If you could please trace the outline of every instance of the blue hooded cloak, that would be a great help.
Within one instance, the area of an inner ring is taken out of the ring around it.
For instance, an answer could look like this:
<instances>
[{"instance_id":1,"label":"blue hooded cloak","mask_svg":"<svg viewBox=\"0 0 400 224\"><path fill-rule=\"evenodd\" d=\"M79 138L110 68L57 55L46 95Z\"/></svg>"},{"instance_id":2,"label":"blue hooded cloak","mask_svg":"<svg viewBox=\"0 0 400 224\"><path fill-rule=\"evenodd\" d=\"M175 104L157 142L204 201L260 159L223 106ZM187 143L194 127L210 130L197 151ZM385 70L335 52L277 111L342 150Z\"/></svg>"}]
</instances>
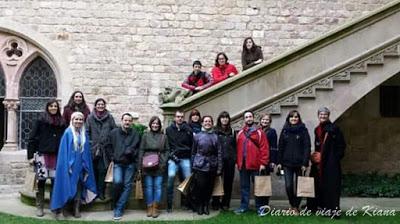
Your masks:
<instances>
[{"instance_id":1,"label":"blue hooded cloak","mask_svg":"<svg viewBox=\"0 0 400 224\"><path fill-rule=\"evenodd\" d=\"M79 180L82 184L82 193L81 195L82 203L90 203L96 196L96 186L92 163L91 154L89 143L89 139L86 134L87 141L84 144L82 150L76 150L73 141L73 136L71 126L64 133L61 140L58 153L56 170L55 183L53 188L51 202L50 206L53 211L64 207L68 201L74 199L77 192L77 187Z\"/></svg>"}]
</instances>

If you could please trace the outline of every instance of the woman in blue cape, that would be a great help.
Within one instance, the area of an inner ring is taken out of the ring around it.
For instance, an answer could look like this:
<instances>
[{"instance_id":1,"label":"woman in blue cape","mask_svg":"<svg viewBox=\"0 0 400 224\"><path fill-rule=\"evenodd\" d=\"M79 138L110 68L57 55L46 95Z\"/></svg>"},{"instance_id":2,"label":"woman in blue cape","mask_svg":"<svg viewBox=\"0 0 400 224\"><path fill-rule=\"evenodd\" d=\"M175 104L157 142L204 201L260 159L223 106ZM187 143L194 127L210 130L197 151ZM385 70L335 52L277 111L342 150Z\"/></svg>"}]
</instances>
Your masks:
<instances>
[{"instance_id":1,"label":"woman in blue cape","mask_svg":"<svg viewBox=\"0 0 400 224\"><path fill-rule=\"evenodd\" d=\"M88 139L84 125L84 115L80 112L74 112L71 116L71 121L69 126L64 133L60 143L56 169L55 183L53 188L53 192L51 200L51 210L59 214L61 210L65 207L68 202L73 201L73 215L77 218L81 217L80 212L80 204L90 203L96 196L96 187L92 164L91 153Z\"/></svg>"}]
</instances>

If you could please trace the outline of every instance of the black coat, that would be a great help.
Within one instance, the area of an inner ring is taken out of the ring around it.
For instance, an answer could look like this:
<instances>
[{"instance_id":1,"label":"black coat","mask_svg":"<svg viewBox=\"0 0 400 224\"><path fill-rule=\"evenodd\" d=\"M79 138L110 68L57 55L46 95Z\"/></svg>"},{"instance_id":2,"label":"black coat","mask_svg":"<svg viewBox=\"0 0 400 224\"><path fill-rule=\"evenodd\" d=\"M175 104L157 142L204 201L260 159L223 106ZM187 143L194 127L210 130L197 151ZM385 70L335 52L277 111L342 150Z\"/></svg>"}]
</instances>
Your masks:
<instances>
[{"instance_id":1,"label":"black coat","mask_svg":"<svg viewBox=\"0 0 400 224\"><path fill-rule=\"evenodd\" d=\"M322 125L323 134L328 133L322 150L321 159L321 165L313 164L310 175L315 178L316 196L316 200L309 200L308 205L311 209L316 206L318 206L322 208L331 209L339 208L342 172L341 167L341 159L343 158L346 145L342 132L336 125L330 122L328 122ZM315 142L316 147L322 144L317 136ZM317 134L317 129L315 129L315 137Z\"/></svg>"},{"instance_id":2,"label":"black coat","mask_svg":"<svg viewBox=\"0 0 400 224\"><path fill-rule=\"evenodd\" d=\"M28 144L28 156L27 154L28 159L33 158L34 152L38 152L46 154L57 154L59 149L60 141L66 127L64 124L60 125L53 125L51 124L43 118L36 121L31 132Z\"/></svg>"},{"instance_id":3,"label":"black coat","mask_svg":"<svg viewBox=\"0 0 400 224\"><path fill-rule=\"evenodd\" d=\"M188 124L184 122L179 128L176 125L174 121L166 130L166 136L167 134L170 150L170 155L174 155L180 159L190 159L191 157L191 151L193 143L193 134L192 130Z\"/></svg>"},{"instance_id":4,"label":"black coat","mask_svg":"<svg viewBox=\"0 0 400 224\"><path fill-rule=\"evenodd\" d=\"M311 143L309 134L307 129L304 124L300 124L295 126L285 125L280 135L279 139L278 160L278 164L289 167L299 167L303 166L307 167L309 163Z\"/></svg>"},{"instance_id":5,"label":"black coat","mask_svg":"<svg viewBox=\"0 0 400 224\"><path fill-rule=\"evenodd\" d=\"M217 127L215 127L215 132L218 136L218 140L221 145L222 148L223 160L228 160L232 162L232 163L236 163L237 152L236 147L236 135L235 131L231 128L227 131L223 131L223 130Z\"/></svg>"},{"instance_id":6,"label":"black coat","mask_svg":"<svg viewBox=\"0 0 400 224\"><path fill-rule=\"evenodd\" d=\"M117 164L125 164L125 165L137 162L137 158L139 153L140 141L140 135L135 130L131 128L127 129L127 132L123 131L121 126L113 129L110 133L107 139L106 146L106 150L108 158L112 161Z\"/></svg>"}]
</instances>

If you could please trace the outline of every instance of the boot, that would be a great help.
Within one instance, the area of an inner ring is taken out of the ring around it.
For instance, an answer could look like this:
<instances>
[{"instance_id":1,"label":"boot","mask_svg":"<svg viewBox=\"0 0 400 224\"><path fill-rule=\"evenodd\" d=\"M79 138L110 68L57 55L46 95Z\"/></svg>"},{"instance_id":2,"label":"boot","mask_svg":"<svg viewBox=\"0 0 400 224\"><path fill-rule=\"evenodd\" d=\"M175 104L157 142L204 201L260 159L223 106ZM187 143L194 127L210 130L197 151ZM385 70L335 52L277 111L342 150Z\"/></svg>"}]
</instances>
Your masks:
<instances>
[{"instance_id":1,"label":"boot","mask_svg":"<svg viewBox=\"0 0 400 224\"><path fill-rule=\"evenodd\" d=\"M147 217L152 217L153 213L153 204L149 204L151 205L147 205Z\"/></svg>"},{"instance_id":2,"label":"boot","mask_svg":"<svg viewBox=\"0 0 400 224\"><path fill-rule=\"evenodd\" d=\"M153 218L157 218L158 217L160 213L158 207L159 209L159 204L157 203L153 203L153 212L152 216Z\"/></svg>"},{"instance_id":3,"label":"boot","mask_svg":"<svg viewBox=\"0 0 400 224\"><path fill-rule=\"evenodd\" d=\"M209 215L210 214L209 210L209 206L208 203L204 205L203 206L203 212L205 215Z\"/></svg>"},{"instance_id":4,"label":"boot","mask_svg":"<svg viewBox=\"0 0 400 224\"><path fill-rule=\"evenodd\" d=\"M73 210L73 214L75 218L81 218L80 209L80 200L74 200Z\"/></svg>"},{"instance_id":5,"label":"boot","mask_svg":"<svg viewBox=\"0 0 400 224\"><path fill-rule=\"evenodd\" d=\"M200 203L197 207L197 214L199 215L203 215L204 214L203 207Z\"/></svg>"},{"instance_id":6,"label":"boot","mask_svg":"<svg viewBox=\"0 0 400 224\"><path fill-rule=\"evenodd\" d=\"M36 204L37 208L36 215L39 217L43 217L44 215L44 188L39 188L38 192L36 192Z\"/></svg>"},{"instance_id":7,"label":"boot","mask_svg":"<svg viewBox=\"0 0 400 224\"><path fill-rule=\"evenodd\" d=\"M167 212L170 213L172 212L172 202L167 202Z\"/></svg>"}]
</instances>

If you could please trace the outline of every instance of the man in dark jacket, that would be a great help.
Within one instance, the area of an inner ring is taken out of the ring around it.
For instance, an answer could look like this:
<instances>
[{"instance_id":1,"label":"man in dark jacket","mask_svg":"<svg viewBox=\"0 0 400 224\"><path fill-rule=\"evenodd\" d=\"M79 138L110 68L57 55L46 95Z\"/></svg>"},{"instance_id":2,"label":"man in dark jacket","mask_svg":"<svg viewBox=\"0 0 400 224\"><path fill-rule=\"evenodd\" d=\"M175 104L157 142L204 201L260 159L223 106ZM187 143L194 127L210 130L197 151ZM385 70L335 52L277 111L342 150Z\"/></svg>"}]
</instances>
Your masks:
<instances>
[{"instance_id":1,"label":"man in dark jacket","mask_svg":"<svg viewBox=\"0 0 400 224\"><path fill-rule=\"evenodd\" d=\"M262 171L265 170L269 162L269 145L265 133L258 127L254 123L254 117L253 112L249 111L244 112L245 125L242 130L240 130L237 136L237 165L240 175L240 184L241 200L240 207L234 211L237 215L245 212L249 209L250 189L250 180L252 179ZM265 201L259 197L255 197L255 202L258 214L261 215L259 210L261 206L265 205Z\"/></svg>"},{"instance_id":2,"label":"man in dark jacket","mask_svg":"<svg viewBox=\"0 0 400 224\"><path fill-rule=\"evenodd\" d=\"M200 61L197 60L193 62L193 72L186 78L182 84L182 87L191 91L192 91L193 94L203 90L209 87L213 84L213 79L211 75L206 72L202 71L201 72L202 66L202 65Z\"/></svg>"},{"instance_id":3,"label":"man in dark jacket","mask_svg":"<svg viewBox=\"0 0 400 224\"><path fill-rule=\"evenodd\" d=\"M107 142L107 150L110 158L114 163L113 177L114 203L115 201L114 210L114 220L118 220L122 218L124 207L129 198L132 187L133 177L135 173L137 159L140 142L140 136L135 130L131 128L133 120L132 114L127 113L123 114L121 119L122 123L121 127L116 128L111 131Z\"/></svg>"},{"instance_id":4,"label":"man in dark jacket","mask_svg":"<svg viewBox=\"0 0 400 224\"><path fill-rule=\"evenodd\" d=\"M174 182L177 171L180 170L182 174L185 179L191 175L191 163L190 165L191 152L193 141L193 133L189 125L184 122L184 113L180 111L176 111L174 121L166 130L166 136L167 134L170 150L168 165L168 172L167 195L167 211L170 212L172 211L172 206L174 187Z\"/></svg>"},{"instance_id":5,"label":"man in dark jacket","mask_svg":"<svg viewBox=\"0 0 400 224\"><path fill-rule=\"evenodd\" d=\"M314 177L316 198L312 199L308 199L307 204L308 209L315 210L320 209L331 210L340 210L340 204L341 182L342 173L340 160L343 158L346 145L342 132L336 125L329 120L330 112L328 108L323 107L318 110L319 125L315 129L315 150L311 156L312 166L310 175Z\"/></svg>"}]
</instances>

